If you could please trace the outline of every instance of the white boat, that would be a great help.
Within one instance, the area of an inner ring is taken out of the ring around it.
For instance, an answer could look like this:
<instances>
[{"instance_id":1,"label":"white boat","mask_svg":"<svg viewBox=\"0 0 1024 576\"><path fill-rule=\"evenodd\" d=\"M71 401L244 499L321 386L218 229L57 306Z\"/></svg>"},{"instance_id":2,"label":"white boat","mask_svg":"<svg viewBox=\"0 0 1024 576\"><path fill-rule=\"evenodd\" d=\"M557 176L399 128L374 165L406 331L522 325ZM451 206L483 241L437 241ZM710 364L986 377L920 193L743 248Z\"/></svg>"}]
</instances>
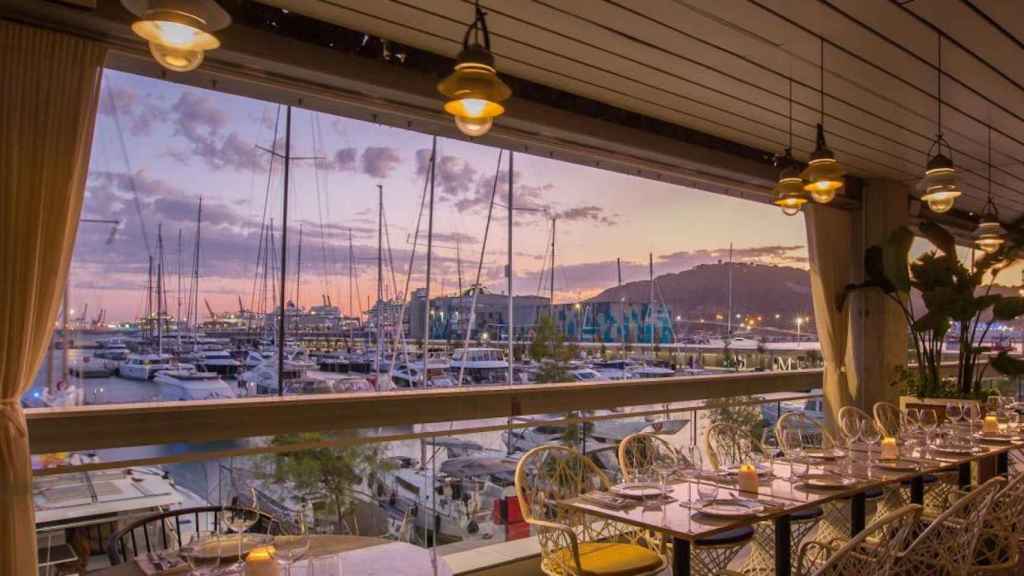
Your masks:
<instances>
[{"instance_id":1,"label":"white boat","mask_svg":"<svg viewBox=\"0 0 1024 576\"><path fill-rule=\"evenodd\" d=\"M595 362L592 367L596 372L598 372L603 380L622 380L631 378L631 370L637 367L637 363L631 360L611 360Z\"/></svg>"},{"instance_id":2,"label":"white boat","mask_svg":"<svg viewBox=\"0 0 1024 576\"><path fill-rule=\"evenodd\" d=\"M42 403L48 407L60 408L83 405L85 402L85 389L75 384L70 384L63 386L59 383L57 389L52 392L48 389L44 389L41 396Z\"/></svg>"},{"instance_id":3,"label":"white boat","mask_svg":"<svg viewBox=\"0 0 1024 576\"><path fill-rule=\"evenodd\" d=\"M584 382L604 380L604 379L600 373L590 368L577 368L579 369L570 370L569 373L573 380L580 382Z\"/></svg>"},{"instance_id":4,"label":"white boat","mask_svg":"<svg viewBox=\"0 0 1024 576\"><path fill-rule=\"evenodd\" d=\"M630 367L627 372L630 378L644 379L653 378L663 378L675 376L676 372L671 369L643 364Z\"/></svg>"},{"instance_id":5,"label":"white boat","mask_svg":"<svg viewBox=\"0 0 1024 576\"><path fill-rule=\"evenodd\" d=\"M507 381L509 365L502 350L495 348L466 348L454 350L450 364L450 370L453 380L458 381L460 371L464 370L463 383L478 384L504 383Z\"/></svg>"},{"instance_id":6,"label":"white boat","mask_svg":"<svg viewBox=\"0 0 1024 576\"><path fill-rule=\"evenodd\" d=\"M581 422L579 431L571 431L564 414L555 414L526 417L516 417L512 420L520 424L537 423L533 426L515 427L502 433L503 441L511 452L524 452L541 445L563 443L567 438L574 437L574 441L578 442L585 439L588 451L592 449L615 446L627 436L640 432L648 432L669 435L679 432L688 422L684 419L667 419L654 421L632 417L626 412L605 410L585 411L584 416L603 416L614 415L618 418Z\"/></svg>"},{"instance_id":7,"label":"white boat","mask_svg":"<svg viewBox=\"0 0 1024 576\"><path fill-rule=\"evenodd\" d=\"M159 399L165 401L203 400L236 398L236 394L216 373L199 371L193 368L189 369L166 370L158 372L154 378L154 382L159 385Z\"/></svg>"},{"instance_id":8,"label":"white boat","mask_svg":"<svg viewBox=\"0 0 1024 576\"><path fill-rule=\"evenodd\" d=\"M441 359L429 359L426 366L426 375L424 379L424 364L422 360L399 364L390 373L391 379L395 386L406 388L414 387L443 388L455 386L449 374L449 363Z\"/></svg>"},{"instance_id":9,"label":"white boat","mask_svg":"<svg viewBox=\"0 0 1024 576\"><path fill-rule=\"evenodd\" d=\"M110 360L95 359L89 356L84 356L79 361L71 363L68 367L69 374L81 379L96 378L106 378L114 375L118 368L118 363L114 361Z\"/></svg>"},{"instance_id":10,"label":"white boat","mask_svg":"<svg viewBox=\"0 0 1024 576\"><path fill-rule=\"evenodd\" d=\"M365 378L322 373L315 370L316 365L300 356L290 358L286 356L283 373L284 387L284 395L336 393L355 391L366 391L374 389ZM238 388L248 395L258 395L277 394L279 390L278 371L279 367L277 357L273 355L257 366L240 374L238 378Z\"/></svg>"},{"instance_id":11,"label":"white boat","mask_svg":"<svg viewBox=\"0 0 1024 576\"><path fill-rule=\"evenodd\" d=\"M178 363L170 354L161 354L151 353L149 354L132 354L118 367L118 374L123 378L145 381L153 379L157 372L164 370L172 370L192 367L191 365Z\"/></svg>"},{"instance_id":12,"label":"white boat","mask_svg":"<svg viewBox=\"0 0 1024 576\"><path fill-rule=\"evenodd\" d=\"M403 527L395 530L401 536L405 532L419 536L425 531L437 532L438 543L493 538L499 528L494 523L496 503L500 500L514 497L514 473L517 461L502 454L485 452L478 446L475 454L443 458L440 450L434 451L437 463L402 457L391 458L393 468L373 477L369 487L380 504L392 515L395 525ZM444 447L444 441L438 439L437 446Z\"/></svg>"},{"instance_id":13,"label":"white boat","mask_svg":"<svg viewBox=\"0 0 1024 576\"><path fill-rule=\"evenodd\" d=\"M197 351L185 356L185 359L196 366L200 370L214 372L224 377L234 377L239 371L241 367L241 363L234 359L227 350L219 349L217 350L205 350Z\"/></svg>"}]
</instances>

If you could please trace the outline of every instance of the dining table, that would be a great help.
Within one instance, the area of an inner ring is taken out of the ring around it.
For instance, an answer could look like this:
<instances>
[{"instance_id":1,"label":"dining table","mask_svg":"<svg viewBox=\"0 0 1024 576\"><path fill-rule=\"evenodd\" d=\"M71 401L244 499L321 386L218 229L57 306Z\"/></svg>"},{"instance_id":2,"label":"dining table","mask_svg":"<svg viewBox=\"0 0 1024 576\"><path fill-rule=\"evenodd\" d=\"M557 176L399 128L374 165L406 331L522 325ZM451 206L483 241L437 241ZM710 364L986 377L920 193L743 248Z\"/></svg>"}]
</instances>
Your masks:
<instances>
[{"instance_id":1,"label":"dining table","mask_svg":"<svg viewBox=\"0 0 1024 576\"><path fill-rule=\"evenodd\" d=\"M994 459L996 473L1007 474L1009 453L1024 446L1024 436L979 438L967 447L942 447L928 442L908 442L902 447L899 460L909 466L889 466L879 460L877 445L869 455L868 446L853 444L851 458L845 450L825 451L819 456L808 455L797 459L777 458L763 464L763 473L759 474L756 493L739 490L734 473L699 470L665 484L666 497L656 498L617 498L612 506L609 499L586 494L558 502L565 508L659 533L673 542L673 566L675 576L686 576L691 573L690 552L695 542L731 530L764 522L774 523L774 559L776 575L790 576L793 570L791 521L795 513L839 500L849 500L851 537L864 530L867 520L867 492L898 483L909 484L911 503L923 504L926 478L935 474L956 472L959 487L970 487L972 463ZM714 485L717 489L716 500L736 500L753 503L755 512L746 515L722 516L706 513L699 489L701 483ZM823 476L843 478L841 485L816 486L806 479Z\"/></svg>"},{"instance_id":2,"label":"dining table","mask_svg":"<svg viewBox=\"0 0 1024 576\"><path fill-rule=\"evenodd\" d=\"M429 550L406 543L372 537L345 535L310 535L310 547L303 560L297 561L292 570L293 576L319 576L319 572L312 573L308 566L308 560L315 558L338 557L339 574L352 574L390 576L451 576L451 570L441 557L434 557ZM144 569L141 559L133 559L116 566L89 573L94 576L152 576L154 572ZM190 572L185 564L155 574L163 576L185 576Z\"/></svg>"}]
</instances>

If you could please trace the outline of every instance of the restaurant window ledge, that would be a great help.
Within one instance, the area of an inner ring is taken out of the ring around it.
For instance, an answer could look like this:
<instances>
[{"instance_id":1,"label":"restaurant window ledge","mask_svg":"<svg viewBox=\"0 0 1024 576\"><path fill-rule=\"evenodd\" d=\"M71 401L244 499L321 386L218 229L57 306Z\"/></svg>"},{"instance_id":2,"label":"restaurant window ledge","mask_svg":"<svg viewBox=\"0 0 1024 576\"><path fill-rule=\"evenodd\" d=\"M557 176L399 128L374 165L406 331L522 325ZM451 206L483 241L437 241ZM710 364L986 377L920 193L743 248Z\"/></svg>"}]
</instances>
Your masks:
<instances>
[{"instance_id":1,"label":"restaurant window ledge","mask_svg":"<svg viewBox=\"0 0 1024 576\"><path fill-rule=\"evenodd\" d=\"M455 576L510 576L533 575L540 573L540 560L541 550L538 538L534 536L462 551L456 551L442 556Z\"/></svg>"}]
</instances>

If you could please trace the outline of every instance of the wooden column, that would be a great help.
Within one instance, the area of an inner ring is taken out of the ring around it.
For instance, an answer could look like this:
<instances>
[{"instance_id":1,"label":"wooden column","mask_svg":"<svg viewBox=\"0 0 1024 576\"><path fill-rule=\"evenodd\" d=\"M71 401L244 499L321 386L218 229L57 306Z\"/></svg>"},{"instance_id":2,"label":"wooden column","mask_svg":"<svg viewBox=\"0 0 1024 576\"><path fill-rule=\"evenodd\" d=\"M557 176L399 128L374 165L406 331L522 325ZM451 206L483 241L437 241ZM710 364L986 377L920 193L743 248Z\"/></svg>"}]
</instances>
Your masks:
<instances>
[{"instance_id":1,"label":"wooden column","mask_svg":"<svg viewBox=\"0 0 1024 576\"><path fill-rule=\"evenodd\" d=\"M877 401L897 402L900 392L897 377L899 367L906 365L908 344L907 326L899 307L889 298L876 289L857 291L850 299L850 342L847 359L848 379L854 404L869 412ZM863 186L861 210L855 219L857 245L850 247L859 254L854 263L854 276L857 283L863 280L863 255L866 248L873 245L882 245L894 229L909 222L910 189L908 185L899 182L884 180L867 180Z\"/></svg>"}]
</instances>

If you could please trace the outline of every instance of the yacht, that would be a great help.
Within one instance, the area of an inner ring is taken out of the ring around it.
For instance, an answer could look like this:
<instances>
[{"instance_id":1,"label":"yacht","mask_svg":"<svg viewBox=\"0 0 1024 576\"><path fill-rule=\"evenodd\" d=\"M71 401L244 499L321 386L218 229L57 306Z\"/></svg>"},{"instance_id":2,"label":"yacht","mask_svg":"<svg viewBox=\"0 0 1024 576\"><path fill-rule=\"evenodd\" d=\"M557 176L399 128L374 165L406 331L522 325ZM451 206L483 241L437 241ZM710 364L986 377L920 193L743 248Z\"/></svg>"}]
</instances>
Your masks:
<instances>
[{"instance_id":1,"label":"yacht","mask_svg":"<svg viewBox=\"0 0 1024 576\"><path fill-rule=\"evenodd\" d=\"M203 400L235 398L236 394L232 390L216 373L199 371L194 368L180 368L173 370L165 370L158 372L154 378L154 382L159 386L159 397L161 401Z\"/></svg>"},{"instance_id":2,"label":"yacht","mask_svg":"<svg viewBox=\"0 0 1024 576\"><path fill-rule=\"evenodd\" d=\"M644 379L657 378L665 378L675 376L675 371L669 368L643 364L633 366L627 369L627 373L630 378Z\"/></svg>"},{"instance_id":3,"label":"yacht","mask_svg":"<svg viewBox=\"0 0 1024 576\"><path fill-rule=\"evenodd\" d=\"M501 500L514 498L514 476L517 460L498 453L491 453L480 448L472 455L453 456L449 450L449 457L438 463L428 460L405 457L392 457L387 471L373 477L369 487L379 503L389 512L397 529L393 528L392 532L420 535L426 530L432 532L437 531L437 541L441 543L458 541L493 538L497 531L495 510ZM436 460L443 460L439 450L433 450ZM443 447L443 440L438 439L438 444Z\"/></svg>"},{"instance_id":4,"label":"yacht","mask_svg":"<svg viewBox=\"0 0 1024 576\"><path fill-rule=\"evenodd\" d=\"M371 388L368 381L362 378L350 377L329 377L316 371L316 364L306 359L304 355L286 355L283 372L284 394L310 394L355 391ZM277 355L272 355L257 366L241 373L238 377L238 388L248 394L278 394L279 388Z\"/></svg>"},{"instance_id":5,"label":"yacht","mask_svg":"<svg viewBox=\"0 0 1024 576\"><path fill-rule=\"evenodd\" d=\"M592 367L597 372L598 372L603 380L622 380L632 378L631 371L639 366L635 361L622 359L610 360L595 362Z\"/></svg>"},{"instance_id":6,"label":"yacht","mask_svg":"<svg viewBox=\"0 0 1024 576\"><path fill-rule=\"evenodd\" d=\"M67 368L70 374L81 379L98 378L106 378L114 375L118 367L117 363L113 361L96 360L89 356L84 356L79 361L71 363Z\"/></svg>"},{"instance_id":7,"label":"yacht","mask_svg":"<svg viewBox=\"0 0 1024 576\"><path fill-rule=\"evenodd\" d=\"M654 421L647 419L631 418L629 413L607 410L585 411L584 416L596 416L615 415L621 418L587 421L580 423L581 429L575 433L570 430L564 414L553 414L513 418L514 423L535 425L514 427L502 433L503 441L510 452L524 452L541 445L562 443L570 435L579 437L576 441L585 440L588 450L604 447L614 447L626 437L639 432L649 432L667 435L671 435L680 431L688 421L684 419L666 419Z\"/></svg>"},{"instance_id":8,"label":"yacht","mask_svg":"<svg viewBox=\"0 0 1024 576\"><path fill-rule=\"evenodd\" d=\"M603 380L605 379L600 373L593 369L589 368L578 368L569 371L570 376L576 381L581 382L587 382Z\"/></svg>"},{"instance_id":9,"label":"yacht","mask_svg":"<svg viewBox=\"0 0 1024 576\"><path fill-rule=\"evenodd\" d=\"M509 365L502 350L495 348L465 348L454 350L450 364L450 371L454 380L458 380L460 371L464 371L464 383L479 384L490 384L503 383L507 381Z\"/></svg>"},{"instance_id":10,"label":"yacht","mask_svg":"<svg viewBox=\"0 0 1024 576\"><path fill-rule=\"evenodd\" d=\"M164 370L172 370L180 368L189 368L193 366L177 363L170 354L146 353L148 354L131 354L118 368L118 375L124 378L143 381L152 380L157 372Z\"/></svg>"},{"instance_id":11,"label":"yacht","mask_svg":"<svg viewBox=\"0 0 1024 576\"><path fill-rule=\"evenodd\" d=\"M192 363L199 369L204 371L213 372L221 376L230 378L236 376L241 367L241 363L234 359L228 351L222 349L218 350L203 350L194 352L185 356L186 360Z\"/></svg>"},{"instance_id":12,"label":"yacht","mask_svg":"<svg viewBox=\"0 0 1024 576\"><path fill-rule=\"evenodd\" d=\"M424 364L422 360L400 364L390 372L391 379L395 386L405 388L423 387L432 388L443 388L455 386L453 380L449 374L449 362L438 359L429 359L426 364L426 375L424 379Z\"/></svg>"},{"instance_id":13,"label":"yacht","mask_svg":"<svg viewBox=\"0 0 1024 576\"><path fill-rule=\"evenodd\" d=\"M317 359L317 363L318 367L321 371L339 373L346 373L350 372L350 361L347 355L339 351L327 353L320 355Z\"/></svg>"}]
</instances>

